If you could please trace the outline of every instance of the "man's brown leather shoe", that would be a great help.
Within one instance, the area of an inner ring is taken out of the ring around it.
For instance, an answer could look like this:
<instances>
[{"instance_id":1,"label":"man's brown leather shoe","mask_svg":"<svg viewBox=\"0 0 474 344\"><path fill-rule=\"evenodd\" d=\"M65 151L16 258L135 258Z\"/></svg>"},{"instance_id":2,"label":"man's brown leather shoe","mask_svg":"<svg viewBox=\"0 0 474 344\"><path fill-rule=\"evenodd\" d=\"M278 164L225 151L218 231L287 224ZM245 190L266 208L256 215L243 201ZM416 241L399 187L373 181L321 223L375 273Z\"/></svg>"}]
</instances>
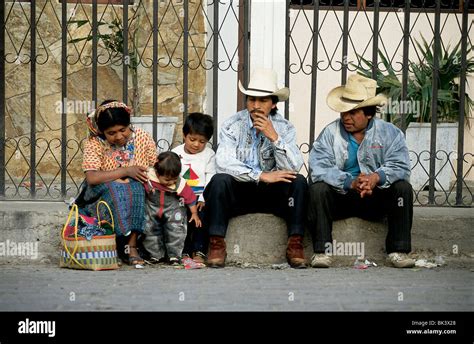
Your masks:
<instances>
[{"instance_id":1,"label":"man's brown leather shoe","mask_svg":"<svg viewBox=\"0 0 474 344\"><path fill-rule=\"evenodd\" d=\"M225 241L223 237L215 236L211 236L210 239L209 252L207 262L208 267L220 268L225 266L226 252L226 245Z\"/></svg>"},{"instance_id":2,"label":"man's brown leather shoe","mask_svg":"<svg viewBox=\"0 0 474 344\"><path fill-rule=\"evenodd\" d=\"M294 235L289 237L288 242L286 254L287 259L289 264L292 268L296 268L300 269L302 268L306 268L306 262L304 256L304 250L302 242L303 242L303 237L299 235Z\"/></svg>"}]
</instances>

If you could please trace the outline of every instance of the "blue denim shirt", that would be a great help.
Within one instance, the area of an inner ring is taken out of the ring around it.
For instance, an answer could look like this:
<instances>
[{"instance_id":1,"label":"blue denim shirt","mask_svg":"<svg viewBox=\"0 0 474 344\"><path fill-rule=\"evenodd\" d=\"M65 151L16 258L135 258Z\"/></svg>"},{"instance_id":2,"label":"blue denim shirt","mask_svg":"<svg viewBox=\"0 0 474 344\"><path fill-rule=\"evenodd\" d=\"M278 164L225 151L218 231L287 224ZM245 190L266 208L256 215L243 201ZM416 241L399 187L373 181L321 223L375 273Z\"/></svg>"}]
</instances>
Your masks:
<instances>
[{"instance_id":1,"label":"blue denim shirt","mask_svg":"<svg viewBox=\"0 0 474 344\"><path fill-rule=\"evenodd\" d=\"M257 135L253 127L248 110L242 110L225 121L222 125L219 135L219 145L216 155L216 169L218 173L224 173L229 174L239 181L245 181L258 182L262 172L266 172L276 170L287 170L299 172L303 164L303 157L296 143L296 131L293 125L288 121L278 112L274 115L269 116L275 130L278 134L278 138L275 142L271 142L268 138L261 134Z\"/></svg>"},{"instance_id":2,"label":"blue denim shirt","mask_svg":"<svg viewBox=\"0 0 474 344\"><path fill-rule=\"evenodd\" d=\"M253 170L253 171L258 172L262 171L260 167L260 162L258 157L258 153L260 141L264 139L264 136L260 131L257 135L257 129L253 125L252 119L248 115L248 125L250 128L251 142L252 140L251 149L251 154L246 155L243 162Z\"/></svg>"},{"instance_id":3,"label":"blue denim shirt","mask_svg":"<svg viewBox=\"0 0 474 344\"><path fill-rule=\"evenodd\" d=\"M357 157L361 172L367 174L378 172L380 179L378 187L387 188L393 183L399 180L409 181L411 168L408 150L403 132L395 126L378 118L373 118L369 123L357 153ZM314 143L309 156L309 165L311 182L323 181L332 186L340 193L346 193L349 189L353 178L349 172L344 171L344 166L348 157L348 134L339 118L333 122L326 126Z\"/></svg>"}]
</instances>

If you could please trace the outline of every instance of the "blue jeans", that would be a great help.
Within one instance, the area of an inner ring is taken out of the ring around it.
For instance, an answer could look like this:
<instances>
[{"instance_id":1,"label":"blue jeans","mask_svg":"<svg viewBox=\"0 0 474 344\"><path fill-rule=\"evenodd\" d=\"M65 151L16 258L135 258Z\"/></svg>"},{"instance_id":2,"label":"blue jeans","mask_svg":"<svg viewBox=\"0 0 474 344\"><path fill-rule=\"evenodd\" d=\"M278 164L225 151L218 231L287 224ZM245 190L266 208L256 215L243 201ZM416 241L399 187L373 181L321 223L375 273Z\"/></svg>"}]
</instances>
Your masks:
<instances>
[{"instance_id":1,"label":"blue jeans","mask_svg":"<svg viewBox=\"0 0 474 344\"><path fill-rule=\"evenodd\" d=\"M183 251L183 255L187 254L192 257L192 253L199 252L207 254L209 238L207 227L204 220L205 218L205 207L198 213L200 219L202 223L202 227L197 228L194 221L190 223L187 223L188 229ZM191 213L188 208L187 214L188 222L191 217Z\"/></svg>"},{"instance_id":2,"label":"blue jeans","mask_svg":"<svg viewBox=\"0 0 474 344\"><path fill-rule=\"evenodd\" d=\"M386 239L386 253L398 252L407 253L411 252L411 233L413 214L413 193L411 185L405 181L397 181L388 188L384 189L374 188L372 195L363 198L356 192L352 190L345 194L338 193L329 185L323 182L317 182L311 185L309 189L310 202L308 211L309 229L312 236L314 253L325 253L326 243L332 243L332 227L333 221L352 217L357 217L368 220L379 220L386 216L388 221L388 233Z\"/></svg>"},{"instance_id":3,"label":"blue jeans","mask_svg":"<svg viewBox=\"0 0 474 344\"><path fill-rule=\"evenodd\" d=\"M215 174L207 186L204 195L206 202L206 214L208 223L209 235L225 237L229 219L236 216L251 213L270 213L282 218L286 221L288 230L288 236L297 235L304 235L304 230L306 223L307 197L308 189L306 178L299 174L291 183L281 182L267 184L262 182L257 184L252 182L241 182L234 179L231 175L225 174Z\"/></svg>"}]
</instances>

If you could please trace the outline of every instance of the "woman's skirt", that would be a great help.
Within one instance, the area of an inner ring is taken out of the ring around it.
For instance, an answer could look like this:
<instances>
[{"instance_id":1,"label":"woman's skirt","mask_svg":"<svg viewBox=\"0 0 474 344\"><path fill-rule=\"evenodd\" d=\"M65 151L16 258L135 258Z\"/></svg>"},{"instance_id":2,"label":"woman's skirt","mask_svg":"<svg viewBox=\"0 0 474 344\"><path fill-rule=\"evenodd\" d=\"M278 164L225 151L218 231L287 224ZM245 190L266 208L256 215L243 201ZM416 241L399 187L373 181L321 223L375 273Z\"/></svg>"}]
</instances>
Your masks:
<instances>
[{"instance_id":1,"label":"woman's skirt","mask_svg":"<svg viewBox=\"0 0 474 344\"><path fill-rule=\"evenodd\" d=\"M109 206L112 212L115 232L118 236L127 236L132 232L142 233L144 229L145 219L145 191L142 184L130 178L128 183L122 183L113 181L93 186L86 185L78 197L75 202L79 207L81 213L90 216L97 216L96 206L99 201L105 201ZM111 222L109 211L105 206L101 205L99 208L100 218Z\"/></svg>"}]
</instances>

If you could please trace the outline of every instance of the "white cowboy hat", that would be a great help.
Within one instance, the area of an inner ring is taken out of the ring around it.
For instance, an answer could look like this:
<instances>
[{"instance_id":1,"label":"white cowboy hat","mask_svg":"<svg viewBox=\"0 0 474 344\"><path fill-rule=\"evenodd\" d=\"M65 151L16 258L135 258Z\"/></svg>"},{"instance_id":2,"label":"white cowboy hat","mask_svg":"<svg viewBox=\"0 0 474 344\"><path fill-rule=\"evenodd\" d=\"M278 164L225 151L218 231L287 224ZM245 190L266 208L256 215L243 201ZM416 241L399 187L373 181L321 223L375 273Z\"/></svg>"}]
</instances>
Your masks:
<instances>
[{"instance_id":1,"label":"white cowboy hat","mask_svg":"<svg viewBox=\"0 0 474 344\"><path fill-rule=\"evenodd\" d=\"M286 87L279 89L277 83L277 76L276 72L270 69L265 69L261 68L259 69L255 69L252 75L247 89L245 89L239 79L238 85L241 92L246 95L259 97L274 96L278 97L278 101L284 101L288 99L290 92L288 88Z\"/></svg>"},{"instance_id":2,"label":"white cowboy hat","mask_svg":"<svg viewBox=\"0 0 474 344\"><path fill-rule=\"evenodd\" d=\"M376 95L377 82L375 80L356 74L348 77L346 85L337 87L331 90L328 95L326 101L328 106L333 110L337 112L345 112L364 107L382 105L386 103L387 99L384 94L380 94Z\"/></svg>"}]
</instances>

